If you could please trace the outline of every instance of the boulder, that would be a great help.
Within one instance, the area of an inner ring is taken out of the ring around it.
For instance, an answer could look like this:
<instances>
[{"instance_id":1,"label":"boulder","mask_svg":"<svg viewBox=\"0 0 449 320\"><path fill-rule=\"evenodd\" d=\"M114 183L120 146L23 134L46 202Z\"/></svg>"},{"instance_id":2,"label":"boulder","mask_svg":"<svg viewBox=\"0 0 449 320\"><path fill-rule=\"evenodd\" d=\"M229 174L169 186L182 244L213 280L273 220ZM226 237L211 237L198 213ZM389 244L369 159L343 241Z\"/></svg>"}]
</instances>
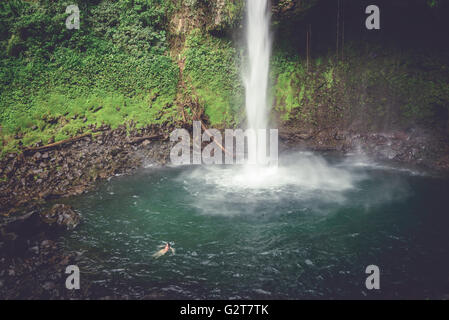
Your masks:
<instances>
[{"instance_id":1,"label":"boulder","mask_svg":"<svg viewBox=\"0 0 449 320\"><path fill-rule=\"evenodd\" d=\"M41 217L44 222L51 226L55 225L61 227L68 229L66 230L71 230L75 228L79 223L81 219L80 214L73 210L71 206L63 204L56 204L49 210L41 213Z\"/></svg>"}]
</instances>

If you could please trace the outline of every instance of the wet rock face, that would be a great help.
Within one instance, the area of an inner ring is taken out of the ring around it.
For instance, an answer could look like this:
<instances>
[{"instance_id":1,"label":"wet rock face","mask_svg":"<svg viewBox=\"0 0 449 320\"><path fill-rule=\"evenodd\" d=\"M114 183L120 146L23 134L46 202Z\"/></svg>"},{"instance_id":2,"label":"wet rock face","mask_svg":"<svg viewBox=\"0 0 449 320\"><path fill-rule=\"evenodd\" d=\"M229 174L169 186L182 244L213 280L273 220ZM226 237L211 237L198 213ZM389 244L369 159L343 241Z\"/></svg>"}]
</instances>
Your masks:
<instances>
[{"instance_id":1,"label":"wet rock face","mask_svg":"<svg viewBox=\"0 0 449 320\"><path fill-rule=\"evenodd\" d=\"M359 130L341 129L334 128L319 130L313 130L299 129L295 127L286 127L279 131L279 137L282 149L301 148L305 148L318 151L339 151L344 153L353 152L364 154L375 159L394 161L400 163L415 165L425 168L438 171L445 172L449 171L449 142L444 134L422 129L416 129L405 131L400 130L384 132L363 132Z\"/></svg>"},{"instance_id":2,"label":"wet rock face","mask_svg":"<svg viewBox=\"0 0 449 320\"><path fill-rule=\"evenodd\" d=\"M55 226L66 228L67 230L71 230L75 228L80 222L81 218L79 214L72 209L72 207L64 204L55 204L50 210L41 213L41 217L44 222L49 225L57 225Z\"/></svg>"},{"instance_id":3,"label":"wet rock face","mask_svg":"<svg viewBox=\"0 0 449 320\"><path fill-rule=\"evenodd\" d=\"M200 28L209 32L225 33L237 28L241 25L244 12L245 0L218 0L210 1L191 0L187 1L183 1L170 19L170 34L183 37L194 29Z\"/></svg>"},{"instance_id":4,"label":"wet rock face","mask_svg":"<svg viewBox=\"0 0 449 320\"><path fill-rule=\"evenodd\" d=\"M291 19L293 20L298 19L308 10L317 4L320 0L271 0L272 6L273 19L276 21L282 22L282 20Z\"/></svg>"},{"instance_id":5,"label":"wet rock face","mask_svg":"<svg viewBox=\"0 0 449 320\"><path fill-rule=\"evenodd\" d=\"M243 17L245 2L244 0L218 0L214 2L212 10L212 17L213 17L211 25L209 29L215 31L223 31L237 27L240 24Z\"/></svg>"}]
</instances>

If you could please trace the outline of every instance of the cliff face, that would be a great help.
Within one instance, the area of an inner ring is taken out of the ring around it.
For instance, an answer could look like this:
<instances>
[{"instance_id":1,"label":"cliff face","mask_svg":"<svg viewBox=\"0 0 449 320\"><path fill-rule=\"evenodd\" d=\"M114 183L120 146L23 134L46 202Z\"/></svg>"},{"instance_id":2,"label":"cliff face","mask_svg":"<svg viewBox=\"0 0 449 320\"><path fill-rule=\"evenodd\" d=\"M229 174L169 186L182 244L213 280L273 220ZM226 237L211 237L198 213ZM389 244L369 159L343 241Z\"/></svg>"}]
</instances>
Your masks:
<instances>
[{"instance_id":1,"label":"cliff face","mask_svg":"<svg viewBox=\"0 0 449 320\"><path fill-rule=\"evenodd\" d=\"M341 0L331 4L319 0L300 14L289 14L274 27L276 36L273 59L273 119L280 126L284 139L289 143L322 149L362 150L375 156L436 167L449 167L448 154L449 112L449 52L447 44L442 39L449 26L443 18L449 7L446 3L430 4L425 1L394 1L377 3L381 9L381 30L370 31L365 28L365 9L369 2L353 3ZM421 22L411 25L409 19Z\"/></svg>"},{"instance_id":2,"label":"cliff face","mask_svg":"<svg viewBox=\"0 0 449 320\"><path fill-rule=\"evenodd\" d=\"M187 34L194 28L199 28L204 31L213 33L228 32L234 28L238 28L240 26L243 15L244 7L244 0L217 0L213 1L205 0L191 0L187 1L175 2L177 8L171 18L170 25L170 30L172 34L178 36Z\"/></svg>"},{"instance_id":3,"label":"cliff face","mask_svg":"<svg viewBox=\"0 0 449 320\"><path fill-rule=\"evenodd\" d=\"M430 5L425 1L379 1L383 13L381 31L368 31L365 27L367 2L352 3L347 1L291 0L272 1L272 26L274 38L271 77L272 125L280 128L282 138L286 144L306 146L310 148L347 150L362 149L374 155L407 162L422 163L432 167L448 167L447 148L449 92L449 63L447 46L441 44L445 23L443 17L448 8L441 4ZM173 33L181 44L178 48L181 69L185 68L183 88L188 96L193 96L205 111L204 120L212 126L245 126L243 90L239 72L239 64L244 53L239 47L244 24L243 13L244 3L239 1L196 2L196 6L185 7L173 16L172 23L178 29ZM406 20L411 18L424 20L426 26L407 27ZM239 10L227 10L230 6Z\"/></svg>"},{"instance_id":4,"label":"cliff face","mask_svg":"<svg viewBox=\"0 0 449 320\"><path fill-rule=\"evenodd\" d=\"M177 97L175 103L183 114L183 121L191 123L192 119L200 117L211 126L219 127L234 126L238 124L243 116L243 89L240 77L240 53L234 40L234 35L241 33L244 7L244 0L221 0L217 1L190 1L180 3L169 19L169 26L171 47L170 54L177 64L180 70L180 77Z\"/></svg>"},{"instance_id":5,"label":"cliff face","mask_svg":"<svg viewBox=\"0 0 449 320\"><path fill-rule=\"evenodd\" d=\"M0 81L2 85L0 98L2 153L19 152L25 147L50 143L88 132L102 125L109 125L114 129L121 125L134 125L139 129L151 125L189 125L193 118L201 117L207 125L219 128L245 126L244 93L241 77L241 66L245 53L242 39L244 32L244 0L142 0L115 2L103 1L80 3L83 26L78 33L66 30L63 23L65 7L53 1L44 0L37 2L2 2L0 45L1 49ZM365 27L367 1L285 0L271 0L273 42L271 78L272 125L280 128L286 141L318 148L349 148L344 139L360 134L417 136L438 145L425 156L416 156L416 161L434 154L444 155L449 119L449 59L446 39L448 4L442 1L413 0L377 1L381 11L381 30L368 31Z\"/></svg>"}]
</instances>

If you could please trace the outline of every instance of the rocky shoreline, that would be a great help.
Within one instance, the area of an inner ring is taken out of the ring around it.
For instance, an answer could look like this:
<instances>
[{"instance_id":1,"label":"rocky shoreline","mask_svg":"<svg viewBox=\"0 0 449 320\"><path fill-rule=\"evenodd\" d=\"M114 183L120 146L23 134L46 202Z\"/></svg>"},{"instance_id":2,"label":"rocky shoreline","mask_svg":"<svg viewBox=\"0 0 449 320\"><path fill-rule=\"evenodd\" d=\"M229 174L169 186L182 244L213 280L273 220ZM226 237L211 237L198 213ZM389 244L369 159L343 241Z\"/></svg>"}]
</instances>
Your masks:
<instances>
[{"instance_id":1,"label":"rocky shoreline","mask_svg":"<svg viewBox=\"0 0 449 320\"><path fill-rule=\"evenodd\" d=\"M27 203L34 201L40 201L79 194L90 188L97 180L104 179L116 174L125 174L131 172L142 165L144 161L153 161L164 165L167 161L170 151L167 132L171 129L152 126L142 130L133 129L129 131L123 126L112 131L107 125L92 130L93 133L76 141L47 150L38 145L30 151L26 150L19 154L8 154L0 162L0 175L4 177L0 184L0 212L9 215Z\"/></svg>"},{"instance_id":2,"label":"rocky shoreline","mask_svg":"<svg viewBox=\"0 0 449 320\"><path fill-rule=\"evenodd\" d=\"M7 177L0 184L0 299L75 299L124 298L96 292L87 286L84 290L66 290L65 285L65 268L79 260L82 253L67 253L58 245L57 238L60 233L76 227L80 220L79 215L71 207L59 204L48 207L49 202L54 203L57 198L71 196L85 192L94 186L95 182L119 174L129 174L149 162L165 165L169 160L170 149L169 134L174 128L150 126L142 130L128 129L123 126L113 130L105 126L92 130L93 134L54 148L44 148L36 144L33 152L27 151L20 154L8 154L0 161L1 175ZM417 165L441 172L447 172L449 168L449 144L445 136L437 137L420 131L383 133L361 133L331 129L316 131L300 131L293 128L282 128L279 132L280 152L297 148L305 148L318 151L361 152L371 157L390 160L405 164Z\"/></svg>"},{"instance_id":3,"label":"rocky shoreline","mask_svg":"<svg viewBox=\"0 0 449 320\"><path fill-rule=\"evenodd\" d=\"M71 299L102 298L102 296L92 296L92 292L87 288L83 290L66 290L65 285L65 269L68 265L73 264L80 258L81 253L65 253L56 240L60 234L76 227L81 217L71 208L62 204L55 204L48 209L48 203L62 197L67 197L83 193L95 186L95 182L119 174L129 174L149 161L162 165L168 161L170 151L169 132L174 129L169 127L150 126L142 130L128 129L124 126L113 130L106 126L92 129L92 135L87 135L75 141L48 148L39 144L33 146L33 152L26 150L19 154L8 154L0 162L0 175L4 177L0 182L0 299Z\"/></svg>"}]
</instances>

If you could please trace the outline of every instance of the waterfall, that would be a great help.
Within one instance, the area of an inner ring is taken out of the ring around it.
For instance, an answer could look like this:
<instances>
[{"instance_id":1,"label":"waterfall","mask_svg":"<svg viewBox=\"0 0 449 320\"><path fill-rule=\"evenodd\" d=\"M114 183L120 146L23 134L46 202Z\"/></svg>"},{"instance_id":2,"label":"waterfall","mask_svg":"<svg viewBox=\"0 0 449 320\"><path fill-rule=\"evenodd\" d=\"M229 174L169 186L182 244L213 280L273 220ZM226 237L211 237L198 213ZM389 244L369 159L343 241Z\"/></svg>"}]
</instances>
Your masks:
<instances>
[{"instance_id":1,"label":"waterfall","mask_svg":"<svg viewBox=\"0 0 449 320\"><path fill-rule=\"evenodd\" d=\"M258 162L266 157L262 153L266 150L265 147L261 148L261 144L265 142L265 129L267 129L268 123L267 118L268 114L267 91L268 87L269 65L269 60L271 52L271 42L269 30L270 21L269 0L247 0L247 19L246 42L248 53L248 60L244 77L245 90L246 100L245 99L248 125L248 129L250 129L256 133L257 138L252 140L248 138L248 158L257 159ZM257 151L257 155L253 154Z\"/></svg>"}]
</instances>

